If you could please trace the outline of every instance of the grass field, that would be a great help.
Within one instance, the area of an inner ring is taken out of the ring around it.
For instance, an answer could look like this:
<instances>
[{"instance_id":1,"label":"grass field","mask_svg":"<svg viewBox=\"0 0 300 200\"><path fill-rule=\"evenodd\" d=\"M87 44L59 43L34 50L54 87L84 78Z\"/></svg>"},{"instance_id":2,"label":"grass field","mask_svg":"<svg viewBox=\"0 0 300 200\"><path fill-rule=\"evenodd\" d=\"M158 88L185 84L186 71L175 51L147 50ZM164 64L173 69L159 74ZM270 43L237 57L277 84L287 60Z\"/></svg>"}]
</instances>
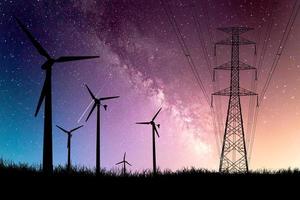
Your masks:
<instances>
[{"instance_id":1,"label":"grass field","mask_svg":"<svg viewBox=\"0 0 300 200\"><path fill-rule=\"evenodd\" d=\"M18 190L29 191L43 191L45 194L50 195L49 190L64 193L71 191L73 195L79 192L86 194L91 194L98 195L100 192L115 196L123 195L121 191L131 193L134 191L136 195L140 193L153 196L159 191L172 196L176 197L176 193L180 193L186 195L188 194L192 196L196 195L200 192L218 196L223 191L235 190L243 191L247 188L251 188L251 191L257 191L269 194L270 190L272 194L277 191L283 191L282 188L287 187L289 190L298 191L296 182L300 182L300 171L297 169L290 169L273 171L263 170L251 171L246 174L237 173L233 174L190 168L191 169L184 169L173 172L167 170L159 173L154 177L149 169L142 172L130 172L124 176L120 171L102 171L100 175L96 176L93 170L77 167L73 168L71 172L67 172L66 167L55 167L53 175L44 175L39 166L32 166L25 164L17 164L6 162L0 162L0 191L8 191L13 188L12 194L18 187ZM112 189L119 192L111 192Z\"/></svg>"},{"instance_id":2,"label":"grass field","mask_svg":"<svg viewBox=\"0 0 300 200\"><path fill-rule=\"evenodd\" d=\"M181 178L214 177L260 177L293 176L300 176L300 169L284 169L273 171L267 170L263 170L249 171L249 173L221 173L203 169L187 168L181 170L173 171L169 170L159 171L154 177L151 170L145 170L141 172L134 172L130 171L126 174L124 176L120 170L102 170L100 176L109 179L122 179L126 178L133 179L155 179L172 178L176 177ZM33 166L26 164L17 164L10 162L0 160L0 176L18 177L19 176L29 176L42 177L46 175L42 171L40 166ZM69 173L65 166L59 166L55 168L52 177L97 177L94 172L94 170L82 167L73 167Z\"/></svg>"}]
</instances>

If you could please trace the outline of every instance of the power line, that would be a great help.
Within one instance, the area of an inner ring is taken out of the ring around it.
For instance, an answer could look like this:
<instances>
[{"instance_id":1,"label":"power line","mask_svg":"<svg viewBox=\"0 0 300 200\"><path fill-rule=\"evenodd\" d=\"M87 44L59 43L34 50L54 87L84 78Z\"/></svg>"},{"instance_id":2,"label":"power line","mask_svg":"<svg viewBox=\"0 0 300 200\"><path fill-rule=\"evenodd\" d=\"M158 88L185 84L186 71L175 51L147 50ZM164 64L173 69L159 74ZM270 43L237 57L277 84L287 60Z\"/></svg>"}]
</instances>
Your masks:
<instances>
[{"instance_id":1,"label":"power line","mask_svg":"<svg viewBox=\"0 0 300 200\"><path fill-rule=\"evenodd\" d=\"M249 143L251 135L252 120L254 109L255 109L254 104L254 99L251 95L248 107L247 127L246 133L246 140L247 150L249 150ZM257 48L258 48L260 44L261 36L261 29L262 25L259 25L257 30L258 32L256 41L258 42L256 44ZM252 75L251 82L251 91L257 92L256 91L255 89L254 91L254 87L256 80L257 77ZM255 67L256 67L257 61L257 54L255 54L254 58L253 56L253 61L252 66ZM257 16L260 18L260 15ZM270 3L270 0L269 1Z\"/></svg>"},{"instance_id":2,"label":"power line","mask_svg":"<svg viewBox=\"0 0 300 200\"><path fill-rule=\"evenodd\" d=\"M197 82L197 83L201 90L208 105L210 105L209 101L209 97L206 91L203 83L197 71L196 67L192 58L189 50L186 44L183 36L174 17L170 17L173 16L174 16L167 2L166 4L162 1L161 0L161 5L162 5L164 10L173 29L179 42L181 48L187 60L191 70Z\"/></svg>"},{"instance_id":3,"label":"power line","mask_svg":"<svg viewBox=\"0 0 300 200\"><path fill-rule=\"evenodd\" d=\"M260 56L259 63L257 68L258 72L257 71L259 77L262 68L262 64L264 60L268 44L268 43L270 40L270 36L273 25L273 19L271 19L268 25L266 32L266 36L265 38L263 47L262 52ZM252 112L254 112L253 121L253 123L251 129L251 135L249 147L249 162L251 159L252 152L254 139L255 136L255 132L257 120L258 111L256 111L258 109L256 106L256 110ZM257 82L255 82L254 87L255 92L257 89Z\"/></svg>"},{"instance_id":4,"label":"power line","mask_svg":"<svg viewBox=\"0 0 300 200\"><path fill-rule=\"evenodd\" d=\"M191 8L192 12L191 11L192 16L196 29L196 30L201 47L202 52L205 60L208 71L209 72L211 77L212 77L212 64L211 64L207 48L204 41L204 36L202 33L201 25L198 18L196 14L196 5L195 3L191 3L189 7ZM211 115L213 119L214 130L217 142L216 142L218 150L218 154L220 157L220 151L219 147L221 144L221 139L219 136L219 132L221 132L220 125L220 113L216 110L219 110L213 107L211 109ZM208 19L206 20L205 20L208 32L209 32L209 17L210 16L206 15ZM218 79L213 86L213 90L216 91L218 87ZM208 33L210 42L212 45L212 35ZM219 105L219 100L217 103L218 107Z\"/></svg>"},{"instance_id":5,"label":"power line","mask_svg":"<svg viewBox=\"0 0 300 200\"><path fill-rule=\"evenodd\" d=\"M261 104L267 89L268 89L270 82L274 74L274 72L277 66L281 56L285 48L285 45L290 33L299 10L299 5L297 8L296 6L298 2L298 0L295 0L295 2L292 13L291 14L283 35L282 39L276 53L276 55L271 67L267 80L263 88L259 102Z\"/></svg>"},{"instance_id":6,"label":"power line","mask_svg":"<svg viewBox=\"0 0 300 200\"><path fill-rule=\"evenodd\" d=\"M201 29L201 27L200 23L195 14L196 13L195 10L195 6L193 5L191 5L192 13L191 11L192 15L195 25L196 29L199 41L200 41L201 47L205 60L207 68L212 78L212 67L208 57L207 49L206 49L203 39L202 39L203 37Z\"/></svg>"},{"instance_id":7,"label":"power line","mask_svg":"<svg viewBox=\"0 0 300 200\"><path fill-rule=\"evenodd\" d=\"M263 41L262 50L259 57L258 63L258 65L257 62L257 57L256 55L256 60L254 65L256 65L257 64L257 69L257 73L255 78L253 77L252 79L251 88L252 91L256 92L257 88L257 81L253 81L260 73L262 67L261 67L264 60L265 55L267 48L268 43L270 38L270 34L273 26L273 11L276 3L275 2L276 0L273 2L270 0L268 3L268 11L270 12L269 19L266 29L265 36ZM255 100L251 96L248 109L248 124L247 128L248 138L248 142L247 140L248 146L249 157L248 159L250 164L250 159L252 152L252 142L254 139L254 134L255 136L253 129L256 117L255 114L255 109L259 109L255 105ZM258 43L260 43L260 40L261 32L259 32L259 39Z\"/></svg>"},{"instance_id":8,"label":"power line","mask_svg":"<svg viewBox=\"0 0 300 200\"><path fill-rule=\"evenodd\" d=\"M194 21L198 37L201 47L202 52L206 63L206 65L211 77L212 77L212 66L209 58L207 49L203 39L204 36L203 36L201 28L201 25L197 17L196 16L196 5L192 4L190 5L192 12L192 17ZM211 108L211 114L213 118L214 130L216 137L218 149L218 156L220 153L220 151L219 147L221 144L221 139L220 139L218 131L220 132L220 118L219 113L215 108ZM213 87L213 88L215 92L216 88L214 84ZM210 35L210 39L211 41L211 37ZM207 29L209 28L208 26Z\"/></svg>"},{"instance_id":9,"label":"power line","mask_svg":"<svg viewBox=\"0 0 300 200\"><path fill-rule=\"evenodd\" d=\"M212 71L212 67L213 69L208 53L207 48L204 41L203 40L204 35L202 34L201 25L199 21L198 17L196 17L196 5L194 2L194 6L192 3L192 12L195 25L197 33L198 33L198 38L200 42L203 54L206 62L209 67L210 76L212 77L213 76ZM221 110L222 106L219 98L217 98L216 103L216 108L213 108L213 114L216 115L217 123L217 127L218 133L217 131L216 136L220 144L222 143L221 138L219 134L222 132L221 127L222 123L221 116ZM209 25L210 19L208 13L208 9L206 4L201 4L206 6L202 6L204 16L208 17L204 20L205 26L206 24L206 29L208 32L209 43L213 45L212 39L212 35L210 30L211 30ZM216 79L213 84L213 91L218 91L219 89L219 81L220 80ZM214 56L215 65L217 65L217 63L216 56Z\"/></svg>"},{"instance_id":10,"label":"power line","mask_svg":"<svg viewBox=\"0 0 300 200\"><path fill-rule=\"evenodd\" d=\"M186 57L191 70L195 78L197 83L201 90L205 98L206 102L210 105L208 96L202 81L199 74L198 73L196 67L192 58L189 50L185 42L184 38L174 17L170 17L173 16L174 16L167 2L166 5L165 5L163 1L161 1L161 4L173 29L173 30L175 33L183 53L185 57ZM217 145L216 145L218 154L220 152L219 147L220 146L218 142L219 142L218 135L216 132L216 128L215 115L212 113L215 112L211 109L210 108L211 115L213 118L213 126L215 133L216 137L216 141Z\"/></svg>"},{"instance_id":11,"label":"power line","mask_svg":"<svg viewBox=\"0 0 300 200\"><path fill-rule=\"evenodd\" d=\"M203 13L207 18L208 19L203 21L206 25L206 26L208 33L209 43L212 44L214 43L212 37L214 34L215 38L214 42L217 38L214 31L211 30L210 24L210 20L211 18L209 16L208 6L210 1L208 0L206 2L206 3L201 4L203 9ZM215 101L217 113L218 129L220 134L221 133L223 132L222 128L225 127L225 124L222 119L222 103L220 99L218 98L217 97ZM216 72L216 77L215 81L213 85L213 90L216 91L220 90L219 79L218 80L218 75ZM217 67L217 65L218 67L217 56L213 56L214 66ZM220 143L222 143L222 137L220 137ZM212 50L213 50L212 52L214 51L214 47Z\"/></svg>"},{"instance_id":12,"label":"power line","mask_svg":"<svg viewBox=\"0 0 300 200\"><path fill-rule=\"evenodd\" d=\"M295 2L292 11L285 29L281 40L278 48L273 62L266 82L263 88L263 91L261 97L259 101L260 106L262 105L262 101L269 86L271 80L275 71L281 56L285 48L285 45L289 36L291 30L293 26L294 22L296 18L300 7L296 5L299 3L298 0L295 0ZM255 130L256 128L259 111L261 109L256 109L255 117L254 121L254 126L253 131L254 129L254 134L253 138L255 137ZM254 140L253 140L251 146L253 146Z\"/></svg>"}]
</instances>

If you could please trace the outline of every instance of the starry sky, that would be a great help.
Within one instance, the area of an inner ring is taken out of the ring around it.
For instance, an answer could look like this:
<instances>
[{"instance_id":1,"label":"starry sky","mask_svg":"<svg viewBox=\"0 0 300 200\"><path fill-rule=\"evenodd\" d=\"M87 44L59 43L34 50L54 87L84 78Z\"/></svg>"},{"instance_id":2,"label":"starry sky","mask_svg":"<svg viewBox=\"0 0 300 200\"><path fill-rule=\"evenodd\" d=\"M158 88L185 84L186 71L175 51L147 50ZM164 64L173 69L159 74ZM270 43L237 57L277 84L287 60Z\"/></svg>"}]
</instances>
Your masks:
<instances>
[{"instance_id":1,"label":"starry sky","mask_svg":"<svg viewBox=\"0 0 300 200\"><path fill-rule=\"evenodd\" d=\"M141 170L152 167L151 127L135 124L135 122L150 120L160 107L164 107L156 121L162 125L159 131L161 137L157 141L157 161L159 168L175 170L190 167L218 170L221 140L223 133L228 97L216 97L214 101L217 112L217 125L213 126L213 119L210 106L205 100L178 42L176 35L159 0L70 0L62 1L30 0L26 1L0 0L0 157L5 160L39 165L42 160L43 120L43 111L35 119L34 114L45 76L41 66L45 60L38 53L18 26L13 16L17 16L30 30L50 55L57 57L65 55L100 55L99 59L57 64L53 68L52 87L53 101L53 156L55 165L65 165L67 158L67 138L54 124L69 129L84 125L72 138L72 161L75 165L93 168L95 164L96 115L92 115L89 121L85 122L91 103L91 99L83 84L87 84L99 96L110 96L121 95L119 99L108 101L108 111L101 110L101 163L107 169L115 169L115 163L120 161L125 151L132 170ZM241 47L240 60L248 64L259 67L259 78L255 90L259 95L264 85L294 5L294 1L290 0L277 1L271 0L168 0L167 4L181 32L209 96L216 89L229 87L229 74L225 72L217 72L217 82L212 82L209 68L226 63L230 58L230 47L218 47L216 56L213 56L213 43L229 36L215 28L230 26L247 26L255 28L242 36L257 43L257 56L252 46ZM274 169L300 166L300 86L300 58L297 52L300 48L299 16L297 16L267 91L263 96L257 120L253 146L249 149L251 169L269 168ZM253 125L251 113L253 99L242 97L243 113L247 144L250 148L253 132L249 131ZM241 72L241 86L250 90L253 85L253 72ZM200 24L201 36L199 37L193 15ZM207 55L203 53L201 41L207 51ZM263 44L267 47L263 56Z\"/></svg>"}]
</instances>

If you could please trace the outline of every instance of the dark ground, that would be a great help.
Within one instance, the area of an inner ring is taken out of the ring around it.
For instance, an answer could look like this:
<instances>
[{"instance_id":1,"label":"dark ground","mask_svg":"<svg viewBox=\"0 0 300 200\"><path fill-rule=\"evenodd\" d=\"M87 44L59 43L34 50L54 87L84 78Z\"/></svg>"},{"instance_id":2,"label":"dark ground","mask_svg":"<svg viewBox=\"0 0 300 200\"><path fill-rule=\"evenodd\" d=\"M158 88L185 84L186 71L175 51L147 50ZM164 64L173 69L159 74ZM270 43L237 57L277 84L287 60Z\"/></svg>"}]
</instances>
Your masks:
<instances>
[{"instance_id":1,"label":"dark ground","mask_svg":"<svg viewBox=\"0 0 300 200\"><path fill-rule=\"evenodd\" d=\"M237 193L233 196L235 197L241 192L248 197L252 196L256 199L260 199L264 195L269 198L278 192L285 195L283 199L291 199L287 197L295 192L299 194L300 188L300 173L299 169L291 170L267 171L265 170L250 172L246 174L222 174L210 171L193 169L171 172L167 171L158 173L155 177L150 171L146 171L139 173L132 173L125 176L121 175L120 172L103 172L100 176L96 176L93 172L87 169L79 168L75 168L72 172L68 173L64 167L59 167L55 169L53 175L44 175L41 170L27 165L3 164L0 165L0 174L1 192L19 195L35 194L40 193L47 194L47 196L40 196L42 200L55 194L66 195L73 195L78 198L77 194L86 197L83 199L90 199L89 196L97 194L106 195L113 197L132 195L137 196L141 199L147 199L152 196L154 197L158 194L166 194L169 200L171 196L178 197L177 195L184 195L186 199L191 199L193 195L208 196L212 198L196 198L199 199L210 199L219 195ZM24 191L19 193L13 191ZM258 192L260 196L255 196ZM294 200L299 198L290 198Z\"/></svg>"}]
</instances>

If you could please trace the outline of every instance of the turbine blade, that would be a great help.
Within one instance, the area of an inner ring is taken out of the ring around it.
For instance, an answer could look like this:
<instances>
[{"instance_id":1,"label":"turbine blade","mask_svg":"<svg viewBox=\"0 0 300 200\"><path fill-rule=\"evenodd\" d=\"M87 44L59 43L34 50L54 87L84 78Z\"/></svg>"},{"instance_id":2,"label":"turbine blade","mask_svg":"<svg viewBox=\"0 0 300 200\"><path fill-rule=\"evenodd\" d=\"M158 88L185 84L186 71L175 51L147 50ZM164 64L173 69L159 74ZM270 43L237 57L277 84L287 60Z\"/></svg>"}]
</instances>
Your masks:
<instances>
[{"instance_id":1,"label":"turbine blade","mask_svg":"<svg viewBox=\"0 0 300 200\"><path fill-rule=\"evenodd\" d=\"M150 124L150 122L136 122L136 124Z\"/></svg>"},{"instance_id":2,"label":"turbine blade","mask_svg":"<svg viewBox=\"0 0 300 200\"><path fill-rule=\"evenodd\" d=\"M87 122L92 113L96 106L95 102L86 120L86 122Z\"/></svg>"},{"instance_id":3,"label":"turbine blade","mask_svg":"<svg viewBox=\"0 0 300 200\"><path fill-rule=\"evenodd\" d=\"M57 62L67 62L81 60L90 59L99 58L99 56L62 56L55 60Z\"/></svg>"},{"instance_id":4,"label":"turbine blade","mask_svg":"<svg viewBox=\"0 0 300 200\"><path fill-rule=\"evenodd\" d=\"M64 132L67 133L68 133L68 131L57 125L55 126Z\"/></svg>"},{"instance_id":5,"label":"turbine blade","mask_svg":"<svg viewBox=\"0 0 300 200\"><path fill-rule=\"evenodd\" d=\"M125 161L126 163L127 164L131 166L132 166L129 162Z\"/></svg>"},{"instance_id":6,"label":"turbine blade","mask_svg":"<svg viewBox=\"0 0 300 200\"><path fill-rule=\"evenodd\" d=\"M125 161L126 153L125 151L123 158L123 161Z\"/></svg>"},{"instance_id":7,"label":"turbine blade","mask_svg":"<svg viewBox=\"0 0 300 200\"><path fill-rule=\"evenodd\" d=\"M152 119L153 122L161 110L162 109L161 107Z\"/></svg>"},{"instance_id":8,"label":"turbine blade","mask_svg":"<svg viewBox=\"0 0 300 200\"><path fill-rule=\"evenodd\" d=\"M115 96L111 97L108 97L100 98L100 101L105 100L117 98L121 97L119 96Z\"/></svg>"},{"instance_id":9,"label":"turbine blade","mask_svg":"<svg viewBox=\"0 0 300 200\"><path fill-rule=\"evenodd\" d=\"M51 59L50 55L47 52L41 45L33 36L26 27L19 19L15 17L16 20L18 24L22 30L27 36L32 43L38 51L39 53L40 54L48 59Z\"/></svg>"},{"instance_id":10,"label":"turbine blade","mask_svg":"<svg viewBox=\"0 0 300 200\"><path fill-rule=\"evenodd\" d=\"M46 81L48 80L45 80L42 91L41 92L37 107L36 109L35 116L36 117L39 111L41 106L46 94Z\"/></svg>"},{"instance_id":11,"label":"turbine blade","mask_svg":"<svg viewBox=\"0 0 300 200\"><path fill-rule=\"evenodd\" d=\"M119 162L114 165L118 165L123 163L123 161Z\"/></svg>"},{"instance_id":12,"label":"turbine blade","mask_svg":"<svg viewBox=\"0 0 300 200\"><path fill-rule=\"evenodd\" d=\"M96 98L92 92L87 85L86 83L85 85L92 98L95 100Z\"/></svg>"},{"instance_id":13,"label":"turbine blade","mask_svg":"<svg viewBox=\"0 0 300 200\"><path fill-rule=\"evenodd\" d=\"M82 125L78 127L71 130L70 132L76 131L77 130L81 128L82 127L84 126Z\"/></svg>"},{"instance_id":14,"label":"turbine blade","mask_svg":"<svg viewBox=\"0 0 300 200\"><path fill-rule=\"evenodd\" d=\"M155 125L153 126L155 133L156 133L158 137L160 137L156 128Z\"/></svg>"}]
</instances>

